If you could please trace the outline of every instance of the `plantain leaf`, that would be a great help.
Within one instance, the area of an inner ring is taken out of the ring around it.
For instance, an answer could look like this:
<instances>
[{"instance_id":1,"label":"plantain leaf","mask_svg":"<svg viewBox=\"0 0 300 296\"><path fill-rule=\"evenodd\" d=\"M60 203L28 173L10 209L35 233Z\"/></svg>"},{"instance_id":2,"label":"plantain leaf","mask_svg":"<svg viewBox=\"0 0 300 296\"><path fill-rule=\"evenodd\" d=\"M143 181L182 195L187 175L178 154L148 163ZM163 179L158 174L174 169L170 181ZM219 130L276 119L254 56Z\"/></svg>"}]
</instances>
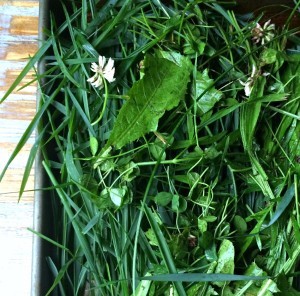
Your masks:
<instances>
[{"instance_id":1,"label":"plantain leaf","mask_svg":"<svg viewBox=\"0 0 300 296\"><path fill-rule=\"evenodd\" d=\"M251 103L246 104L241 107L240 116L240 129L242 141L245 149L250 154L252 151L253 138L255 130L257 126L258 121L261 109L261 102L250 104ZM265 77L258 77L253 87L250 98L249 97L249 102L254 99L258 97L262 97L266 81Z\"/></svg>"},{"instance_id":2,"label":"plantain leaf","mask_svg":"<svg viewBox=\"0 0 300 296\"><path fill-rule=\"evenodd\" d=\"M170 110L178 105L184 97L187 87L191 70L192 69L190 60L181 56L181 62L176 64L167 59L148 55L145 59L144 64L144 68L145 74L142 79L136 82L128 93L130 99L123 105L117 118L113 129L107 144L107 146L114 146L118 149L122 147L128 143L137 139L151 131L156 131L159 118L162 117L166 110Z\"/></svg>"}]
</instances>

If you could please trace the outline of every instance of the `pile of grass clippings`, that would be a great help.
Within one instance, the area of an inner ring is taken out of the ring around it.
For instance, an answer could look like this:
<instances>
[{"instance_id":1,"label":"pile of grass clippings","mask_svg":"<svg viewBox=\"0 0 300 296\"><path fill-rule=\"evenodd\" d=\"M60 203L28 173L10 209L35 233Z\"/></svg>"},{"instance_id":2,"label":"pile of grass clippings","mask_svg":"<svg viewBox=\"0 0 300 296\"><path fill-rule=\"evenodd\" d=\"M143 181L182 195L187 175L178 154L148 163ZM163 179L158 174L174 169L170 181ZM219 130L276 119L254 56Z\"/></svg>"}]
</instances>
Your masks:
<instances>
[{"instance_id":1,"label":"pile of grass clippings","mask_svg":"<svg viewBox=\"0 0 300 296\"><path fill-rule=\"evenodd\" d=\"M35 76L41 87L40 104L36 115L11 157L11 161L37 126L40 132L27 164L20 195L24 187L37 150L43 154L43 166L51 183L54 207L58 212L53 216L55 236L46 239L53 243L54 256L47 258L54 281L47 295L237 295L299 295L295 281L299 268L300 220L298 194L300 170L300 38L288 25L294 13L298 13L300 1L295 1L295 7L286 24L279 28L270 21L262 21L262 16L235 15L229 3L216 1L109 1L83 0L78 2L61 1L62 21L51 15L51 24L46 32L47 38L3 99L18 85L24 75L39 61L45 64L44 72Z\"/></svg>"}]
</instances>

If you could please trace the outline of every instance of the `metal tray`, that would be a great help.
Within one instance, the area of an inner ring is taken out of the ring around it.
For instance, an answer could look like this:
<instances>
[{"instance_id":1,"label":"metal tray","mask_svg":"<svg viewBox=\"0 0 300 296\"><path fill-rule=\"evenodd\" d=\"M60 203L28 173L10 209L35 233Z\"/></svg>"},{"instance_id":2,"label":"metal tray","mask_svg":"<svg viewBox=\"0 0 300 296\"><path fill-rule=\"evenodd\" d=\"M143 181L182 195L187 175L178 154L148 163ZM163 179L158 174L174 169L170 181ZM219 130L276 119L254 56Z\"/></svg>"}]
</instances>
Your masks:
<instances>
[{"instance_id":1,"label":"metal tray","mask_svg":"<svg viewBox=\"0 0 300 296\"><path fill-rule=\"evenodd\" d=\"M35 188L36 188L34 200L34 218L33 225L35 231L43 234L43 235L51 238L53 234L52 230L54 224L53 219L51 195L46 191L37 189L45 188L49 185L42 164L42 157L39 153L36 158L35 171ZM53 247L50 243L34 234L33 238L32 261L32 273L31 296L38 296L45 295L52 285L54 278L49 269L46 258L53 255ZM45 39L44 29L49 27L49 21L50 11L55 11L56 4L60 3L60 0L39 0L39 40L40 46ZM45 69L45 64L41 61L38 66L38 72L43 73ZM295 288L300 289L300 277L298 276L294 283ZM241 4L245 3L248 1L241 0L236 1ZM39 103L40 95L38 92L37 97L37 106ZM290 1L288 0L282 1L287 3ZM55 291L50 295L56 295ZM300 17L296 20L300 22ZM61 12L57 12L58 16Z\"/></svg>"}]
</instances>

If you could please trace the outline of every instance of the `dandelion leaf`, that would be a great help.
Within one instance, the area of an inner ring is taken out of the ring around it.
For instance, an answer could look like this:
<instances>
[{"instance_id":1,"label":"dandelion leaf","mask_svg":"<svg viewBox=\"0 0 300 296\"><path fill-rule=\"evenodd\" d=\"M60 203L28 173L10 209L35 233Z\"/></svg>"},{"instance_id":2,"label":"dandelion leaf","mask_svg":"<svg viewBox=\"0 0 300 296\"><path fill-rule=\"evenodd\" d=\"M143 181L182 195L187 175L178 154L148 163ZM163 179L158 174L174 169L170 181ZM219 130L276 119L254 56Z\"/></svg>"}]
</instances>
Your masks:
<instances>
[{"instance_id":1,"label":"dandelion leaf","mask_svg":"<svg viewBox=\"0 0 300 296\"><path fill-rule=\"evenodd\" d=\"M166 111L175 108L184 97L189 79L190 73L192 68L190 60L182 56L179 63L177 58L176 64L168 59L149 55L145 57L144 66L144 74L143 78L135 83L128 93L129 99L122 107L118 115L113 129L106 146L113 146L119 149L128 143L138 139L148 133L157 130L158 122Z\"/></svg>"}]
</instances>

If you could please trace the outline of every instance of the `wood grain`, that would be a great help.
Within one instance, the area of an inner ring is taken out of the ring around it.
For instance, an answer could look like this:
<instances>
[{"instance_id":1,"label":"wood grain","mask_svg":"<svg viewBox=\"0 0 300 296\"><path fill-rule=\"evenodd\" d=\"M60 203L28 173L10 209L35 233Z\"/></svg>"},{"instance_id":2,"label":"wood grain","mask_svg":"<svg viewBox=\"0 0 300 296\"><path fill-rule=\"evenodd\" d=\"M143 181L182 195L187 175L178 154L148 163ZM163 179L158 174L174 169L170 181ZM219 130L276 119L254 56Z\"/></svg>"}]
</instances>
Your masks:
<instances>
[{"instance_id":1,"label":"wood grain","mask_svg":"<svg viewBox=\"0 0 300 296\"><path fill-rule=\"evenodd\" d=\"M34 134L26 144L12 163L0 185L0 260L1 264L0 275L0 295L30 295L31 279L32 235L26 228L32 227L33 215L33 201L34 175L32 170L24 195L18 204L18 194L28 155L34 141ZM0 99L2 97L27 63L28 58L37 51L38 17L39 0L9 1L0 0ZM0 106L0 172L14 150L23 133L35 114L36 106L36 85L32 85L19 91L13 92ZM20 86L33 80L33 72L24 78Z\"/></svg>"}]
</instances>

